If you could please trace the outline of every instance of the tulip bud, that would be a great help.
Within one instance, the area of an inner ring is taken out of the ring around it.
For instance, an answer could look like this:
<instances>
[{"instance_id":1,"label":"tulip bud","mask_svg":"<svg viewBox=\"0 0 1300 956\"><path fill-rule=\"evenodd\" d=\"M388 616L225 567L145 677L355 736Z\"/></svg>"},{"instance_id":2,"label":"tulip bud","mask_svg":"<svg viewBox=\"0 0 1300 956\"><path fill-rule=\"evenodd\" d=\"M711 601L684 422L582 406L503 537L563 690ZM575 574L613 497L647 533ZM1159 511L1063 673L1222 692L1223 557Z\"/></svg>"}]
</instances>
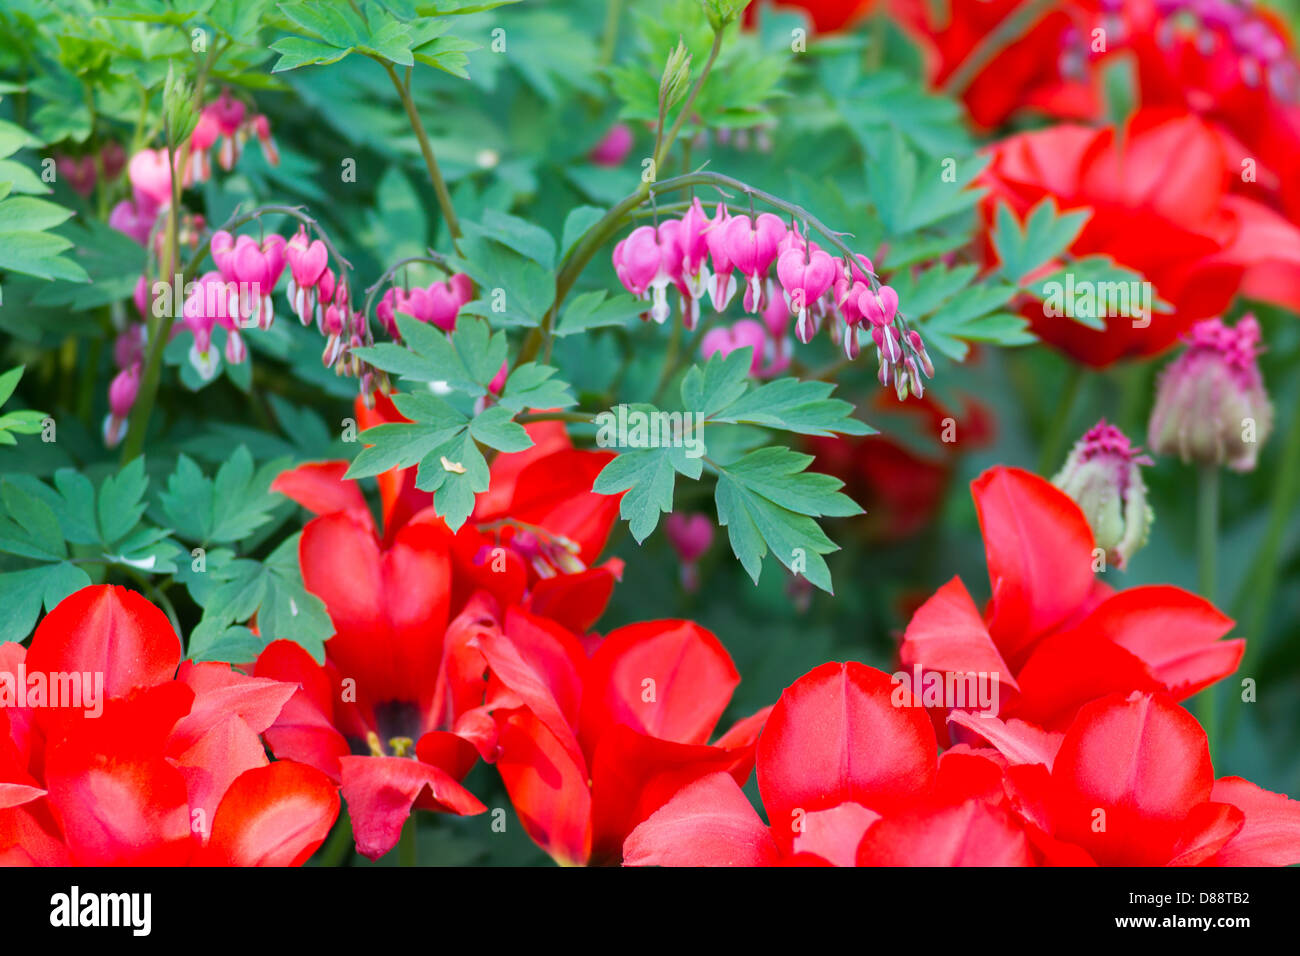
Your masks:
<instances>
[{"instance_id":1,"label":"tulip bud","mask_svg":"<svg viewBox=\"0 0 1300 956\"><path fill-rule=\"evenodd\" d=\"M1247 315L1231 328L1217 318L1198 322L1190 332L1187 350L1162 371L1149 427L1148 444L1156 454L1177 454L1184 462L1221 465L1243 472L1253 470L1257 461L1259 447L1267 437L1273 425L1273 413L1257 362L1260 346L1260 327L1253 316Z\"/></svg>"},{"instance_id":2,"label":"tulip bud","mask_svg":"<svg viewBox=\"0 0 1300 956\"><path fill-rule=\"evenodd\" d=\"M1074 445L1061 471L1051 480L1078 504L1089 522L1097 547L1105 549L1107 561L1123 570L1131 556L1145 544L1154 515L1147 501L1145 486L1140 473L1140 466L1152 463L1120 430L1103 419Z\"/></svg>"}]
</instances>

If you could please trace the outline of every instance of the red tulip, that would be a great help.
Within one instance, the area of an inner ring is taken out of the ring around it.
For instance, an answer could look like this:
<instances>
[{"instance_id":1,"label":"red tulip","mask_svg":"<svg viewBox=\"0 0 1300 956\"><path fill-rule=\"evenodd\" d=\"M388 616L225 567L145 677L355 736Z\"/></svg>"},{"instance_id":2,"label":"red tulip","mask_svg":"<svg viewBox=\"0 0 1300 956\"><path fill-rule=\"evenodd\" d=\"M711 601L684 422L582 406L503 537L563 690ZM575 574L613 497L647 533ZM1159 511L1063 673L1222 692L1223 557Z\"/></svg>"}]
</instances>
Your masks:
<instances>
[{"instance_id":1,"label":"red tulip","mask_svg":"<svg viewBox=\"0 0 1300 956\"><path fill-rule=\"evenodd\" d=\"M1101 105L1098 84L1084 71L1088 34L1095 20L1096 0L1074 0L1045 9L1020 35L999 49L996 57L978 70L961 95L973 122L984 129L997 128L1022 109L1064 119L1090 119L1098 113ZM920 45L931 85L941 87L1002 22L1023 10L1023 0L953 0L940 9L927 0L890 0L889 8L893 16ZM1072 59L1072 51L1082 51Z\"/></svg>"},{"instance_id":2,"label":"red tulip","mask_svg":"<svg viewBox=\"0 0 1300 956\"><path fill-rule=\"evenodd\" d=\"M1026 725L1004 727L999 720L957 716L963 725L988 738L1007 759L1004 788L1035 842L1047 837L1085 851L1089 859L1104 865L1141 866L1167 865L1252 866L1290 865L1300 861L1300 803L1262 789L1239 777L1214 778L1206 736L1194 718L1163 694L1110 694L1083 707L1063 737L1043 737Z\"/></svg>"},{"instance_id":3,"label":"red tulip","mask_svg":"<svg viewBox=\"0 0 1300 956\"><path fill-rule=\"evenodd\" d=\"M1020 219L1045 198L1053 197L1062 209L1091 209L1090 218L1068 251L1075 256L1103 255L1146 276L1159 298L1173 306L1172 313L1155 312L1140 323L1128 317L1112 317L1097 331L1063 315L1049 316L1040 302L1027 303L1024 312L1041 338L1082 363L1101 368L1123 358L1156 355L1171 346L1195 321L1224 312L1249 273L1259 283L1284 276L1300 259L1300 231L1258 202L1228 193L1228 159L1219 136L1194 114L1143 109L1121 130L1061 126L1013 136L992 146L992 163L981 178L989 192L982 209L991 230L997 205L1006 202Z\"/></svg>"},{"instance_id":4,"label":"red tulip","mask_svg":"<svg viewBox=\"0 0 1300 956\"><path fill-rule=\"evenodd\" d=\"M906 630L899 656L904 666L932 672L998 674L1000 715L1025 719L1052 729L1065 729L1083 704L1115 692L1162 692L1181 700L1235 671L1244 650L1244 640L1220 640L1234 624L1203 598L1170 586L1143 586L1116 593L1094 577L1095 543L1085 516L1072 499L1048 482L1018 469L999 467L987 471L971 485L985 541L992 597L982 616L959 578L952 579L916 612Z\"/></svg>"},{"instance_id":5,"label":"red tulip","mask_svg":"<svg viewBox=\"0 0 1300 956\"><path fill-rule=\"evenodd\" d=\"M800 678L782 694L759 737L756 760L759 791L770 825L764 824L732 776L716 772L685 786L631 832L624 845L624 862L629 865L850 865L913 864L938 865L1031 865L1039 858L1002 796L1000 764L965 747L937 756L935 734L922 709L897 702L898 689L890 676L862 664L826 663Z\"/></svg>"},{"instance_id":6,"label":"red tulip","mask_svg":"<svg viewBox=\"0 0 1300 956\"><path fill-rule=\"evenodd\" d=\"M142 865L301 865L323 841L339 811L337 788L316 769L289 761L269 763L259 735L270 726L295 690L291 684L243 676L223 664L180 662L181 645L165 614L135 592L113 586L90 586L63 600L39 625L27 651L15 643L0 647L0 673L9 678L10 690L39 673L51 689L56 675L80 674L84 682L102 677L102 696L90 709L83 689L82 701L29 700L0 707L0 862L11 864Z\"/></svg>"},{"instance_id":7,"label":"red tulip","mask_svg":"<svg viewBox=\"0 0 1300 956\"><path fill-rule=\"evenodd\" d=\"M618 515L620 496L598 495L591 490L595 478L612 454L574 449L561 422L538 422L525 426L535 445L523 452L498 454L491 462L489 490L478 495L471 519L456 533L452 554L455 567L452 608L462 607L476 589L488 590L503 604L517 604L554 619L579 632L588 631L606 607L614 584L622 576L623 561L612 558L596 564ZM390 536L414 515L432 504L432 494L415 489L416 469L394 469L378 476L386 531ZM356 400L359 427L406 421L387 396L377 392L373 409Z\"/></svg>"},{"instance_id":8,"label":"red tulip","mask_svg":"<svg viewBox=\"0 0 1300 956\"><path fill-rule=\"evenodd\" d=\"M497 764L513 803L529 835L557 861L572 864L618 862L625 836L683 785L716 772L742 783L753 765L753 744L767 712L741 721L710 745L709 740L739 678L729 656L713 634L688 621L645 622L611 631L589 658L577 638L552 622L509 608L502 628L482 634L477 641L491 671L487 705L498 727Z\"/></svg>"}]
</instances>

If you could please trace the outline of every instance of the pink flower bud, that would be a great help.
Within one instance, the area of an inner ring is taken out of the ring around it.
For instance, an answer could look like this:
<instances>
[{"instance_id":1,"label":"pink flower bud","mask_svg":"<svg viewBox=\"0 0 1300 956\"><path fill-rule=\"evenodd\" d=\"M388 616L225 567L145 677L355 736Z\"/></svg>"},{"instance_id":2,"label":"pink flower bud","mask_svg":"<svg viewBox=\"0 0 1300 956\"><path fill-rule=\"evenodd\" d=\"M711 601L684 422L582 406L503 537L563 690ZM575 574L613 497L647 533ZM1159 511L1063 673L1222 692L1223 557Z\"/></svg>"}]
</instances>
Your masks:
<instances>
[{"instance_id":1,"label":"pink flower bud","mask_svg":"<svg viewBox=\"0 0 1300 956\"><path fill-rule=\"evenodd\" d=\"M1272 430L1273 412L1256 359L1260 350L1260 329L1255 317L1248 315L1231 328L1216 318L1197 323L1189 333L1187 349L1162 372L1149 425L1148 444L1156 454L1176 454L1185 461L1224 465L1236 471L1251 471L1256 465L1260 446Z\"/></svg>"}]
</instances>

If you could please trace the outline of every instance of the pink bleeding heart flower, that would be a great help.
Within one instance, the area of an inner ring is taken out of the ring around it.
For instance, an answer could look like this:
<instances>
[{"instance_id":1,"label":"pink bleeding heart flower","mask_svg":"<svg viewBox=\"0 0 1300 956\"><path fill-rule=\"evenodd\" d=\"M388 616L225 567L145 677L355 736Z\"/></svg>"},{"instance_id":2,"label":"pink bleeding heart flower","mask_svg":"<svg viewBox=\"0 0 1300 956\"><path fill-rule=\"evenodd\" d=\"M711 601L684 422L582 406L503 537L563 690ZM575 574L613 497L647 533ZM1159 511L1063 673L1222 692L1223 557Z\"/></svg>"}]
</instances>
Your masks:
<instances>
[{"instance_id":1,"label":"pink bleeding heart flower","mask_svg":"<svg viewBox=\"0 0 1300 956\"><path fill-rule=\"evenodd\" d=\"M103 424L103 437L107 447L112 448L119 444L126 434L129 415L138 394L141 370L138 363L119 371L110 384L108 395L109 413Z\"/></svg>"},{"instance_id":2,"label":"pink bleeding heart flower","mask_svg":"<svg viewBox=\"0 0 1300 956\"><path fill-rule=\"evenodd\" d=\"M252 121L253 131L258 140L263 153L269 165L278 167L280 158L277 146L271 132L269 119L264 114L258 114Z\"/></svg>"},{"instance_id":3,"label":"pink bleeding heart flower","mask_svg":"<svg viewBox=\"0 0 1300 956\"><path fill-rule=\"evenodd\" d=\"M244 120L246 109L244 104L233 97L228 89L224 89L218 98L205 108L205 112L209 113L216 122L222 135L229 137L235 136Z\"/></svg>"},{"instance_id":4,"label":"pink bleeding heart flower","mask_svg":"<svg viewBox=\"0 0 1300 956\"><path fill-rule=\"evenodd\" d=\"M505 385L509 375L509 361L503 363L498 372L490 382L488 386L490 392L494 394L500 394Z\"/></svg>"},{"instance_id":5,"label":"pink bleeding heart flower","mask_svg":"<svg viewBox=\"0 0 1300 956\"><path fill-rule=\"evenodd\" d=\"M736 290L736 283L733 274L735 266L727 255L725 237L727 225L731 218L725 203L720 202L703 235L712 261L713 280L709 285L710 298L716 311L721 312L725 310Z\"/></svg>"},{"instance_id":6,"label":"pink bleeding heart flower","mask_svg":"<svg viewBox=\"0 0 1300 956\"><path fill-rule=\"evenodd\" d=\"M897 314L899 302L897 294L890 286L882 285L874 293L869 287L860 296L858 302L859 311L864 315L873 326L883 326L891 324L894 320Z\"/></svg>"},{"instance_id":7,"label":"pink bleeding heart flower","mask_svg":"<svg viewBox=\"0 0 1300 956\"><path fill-rule=\"evenodd\" d=\"M688 294L695 300L704 296L709 276L706 263L710 251L705 237L711 223L697 196L682 218L677 231L682 252L682 278Z\"/></svg>"},{"instance_id":8,"label":"pink bleeding heart flower","mask_svg":"<svg viewBox=\"0 0 1300 956\"><path fill-rule=\"evenodd\" d=\"M792 244L779 258L777 264L777 276L788 299L791 312L796 315L796 334L805 343L811 340L813 328L810 307L831 288L837 274L836 261L829 254L821 250L809 252Z\"/></svg>"},{"instance_id":9,"label":"pink bleeding heart flower","mask_svg":"<svg viewBox=\"0 0 1300 956\"><path fill-rule=\"evenodd\" d=\"M220 366L220 355L211 348L213 327L220 321L229 328L236 322L239 310L237 293L219 271L213 270L201 276L187 294L182 313L182 321L195 339L189 353L189 361L205 382L214 378Z\"/></svg>"},{"instance_id":10,"label":"pink bleeding heart flower","mask_svg":"<svg viewBox=\"0 0 1300 956\"><path fill-rule=\"evenodd\" d=\"M111 181L116 180L126 166L126 155L124 146L118 141L110 141L100 150L100 162L104 173L105 179Z\"/></svg>"},{"instance_id":11,"label":"pink bleeding heart flower","mask_svg":"<svg viewBox=\"0 0 1300 956\"><path fill-rule=\"evenodd\" d=\"M731 263L749 280L744 301L745 310L752 313L760 311L762 296L761 278L776 258L779 244L787 232L784 222L778 217L769 213L762 213L753 221L746 215L732 217L725 227L724 242L726 254Z\"/></svg>"},{"instance_id":12,"label":"pink bleeding heart flower","mask_svg":"<svg viewBox=\"0 0 1300 956\"><path fill-rule=\"evenodd\" d=\"M624 285L632 294L644 297L648 291L653 291L652 317L660 323L666 320L669 310L666 297L667 286L680 280L682 255L678 234L681 222L669 219L658 227L640 226L616 246L613 259L616 272Z\"/></svg>"},{"instance_id":13,"label":"pink bleeding heart flower","mask_svg":"<svg viewBox=\"0 0 1300 956\"><path fill-rule=\"evenodd\" d=\"M214 259L227 279L239 283L239 311L246 327L256 326L264 330L269 329L274 319L271 294L284 269L286 258L286 243L281 236L273 234L260 245L251 236L241 235L235 241L233 247L223 249L220 260L214 251Z\"/></svg>"},{"instance_id":14,"label":"pink bleeding heart flower","mask_svg":"<svg viewBox=\"0 0 1300 956\"><path fill-rule=\"evenodd\" d=\"M144 149L134 155L129 164L128 173L136 198L144 197L155 206L162 207L170 204L172 191L172 173L169 163L167 151L163 149Z\"/></svg>"},{"instance_id":15,"label":"pink bleeding heart flower","mask_svg":"<svg viewBox=\"0 0 1300 956\"><path fill-rule=\"evenodd\" d=\"M291 308L304 326L310 323L315 312L317 284L328 270L328 249L320 239L308 242L305 229L301 228L286 244L284 253L291 275L287 293Z\"/></svg>"},{"instance_id":16,"label":"pink bleeding heart flower","mask_svg":"<svg viewBox=\"0 0 1300 956\"><path fill-rule=\"evenodd\" d=\"M150 284L147 276L141 275L138 280L133 293L133 301L141 318L149 319L151 298L150 291ZM119 361L119 367L124 364Z\"/></svg>"},{"instance_id":17,"label":"pink bleeding heart flower","mask_svg":"<svg viewBox=\"0 0 1300 956\"><path fill-rule=\"evenodd\" d=\"M411 314L405 306L406 297L404 291L397 287L390 287L379 300L375 307L376 318L389 337L395 339L400 338L396 323L395 312L399 310Z\"/></svg>"},{"instance_id":18,"label":"pink bleeding heart flower","mask_svg":"<svg viewBox=\"0 0 1300 956\"><path fill-rule=\"evenodd\" d=\"M90 196L94 189L97 178L95 160L93 156L74 157L67 155L58 155L55 160L56 171L69 185L73 190L84 198Z\"/></svg>"},{"instance_id":19,"label":"pink bleeding heart flower","mask_svg":"<svg viewBox=\"0 0 1300 956\"><path fill-rule=\"evenodd\" d=\"M134 200L124 200L116 204L110 212L108 223L110 227L126 235L141 245L147 245L157 219L159 208L150 198L141 196Z\"/></svg>"},{"instance_id":20,"label":"pink bleeding heart flower","mask_svg":"<svg viewBox=\"0 0 1300 956\"><path fill-rule=\"evenodd\" d=\"M612 126L589 153L588 158L593 164L605 167L615 167L620 165L631 151L634 140L632 130L627 124L619 123Z\"/></svg>"},{"instance_id":21,"label":"pink bleeding heart flower","mask_svg":"<svg viewBox=\"0 0 1300 956\"><path fill-rule=\"evenodd\" d=\"M761 367L766 343L766 334L763 326L760 322L750 319L741 319L729 326L716 326L705 333L701 345L701 355L706 360L716 353L721 354L724 358L736 350L751 345L753 349L750 374L757 375Z\"/></svg>"},{"instance_id":22,"label":"pink bleeding heart flower","mask_svg":"<svg viewBox=\"0 0 1300 956\"><path fill-rule=\"evenodd\" d=\"M449 278L448 282L458 301L458 305L462 306L473 300L475 289L473 281L469 276L463 273L455 273Z\"/></svg>"},{"instance_id":23,"label":"pink bleeding heart flower","mask_svg":"<svg viewBox=\"0 0 1300 956\"><path fill-rule=\"evenodd\" d=\"M706 515L699 513L690 515L680 512L674 512L665 520L665 533L681 563L681 582L685 591L694 592L699 586L698 561L708 550L714 537L714 525Z\"/></svg>"},{"instance_id":24,"label":"pink bleeding heart flower","mask_svg":"<svg viewBox=\"0 0 1300 956\"><path fill-rule=\"evenodd\" d=\"M146 337L146 327L144 323L134 322L127 325L116 337L114 343L114 360L118 370L127 369L143 360Z\"/></svg>"}]
</instances>

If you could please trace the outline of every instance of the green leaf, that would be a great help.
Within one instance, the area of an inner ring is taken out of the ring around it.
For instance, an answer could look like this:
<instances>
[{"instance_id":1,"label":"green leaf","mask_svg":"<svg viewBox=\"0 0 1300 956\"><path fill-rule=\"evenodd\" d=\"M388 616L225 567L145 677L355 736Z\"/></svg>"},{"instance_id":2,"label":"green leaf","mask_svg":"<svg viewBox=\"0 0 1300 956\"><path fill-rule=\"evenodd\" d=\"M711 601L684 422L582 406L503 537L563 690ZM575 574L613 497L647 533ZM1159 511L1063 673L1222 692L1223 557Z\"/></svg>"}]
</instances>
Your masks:
<instances>
[{"instance_id":1,"label":"green leaf","mask_svg":"<svg viewBox=\"0 0 1300 956\"><path fill-rule=\"evenodd\" d=\"M1018 283L1027 275L1063 253L1077 237L1093 213L1087 209L1061 214L1053 197L1046 197L1031 210L1022 227L1008 204L998 203L992 240L999 259L1001 273L1013 282Z\"/></svg>"},{"instance_id":2,"label":"green leaf","mask_svg":"<svg viewBox=\"0 0 1300 956\"><path fill-rule=\"evenodd\" d=\"M625 327L647 309L645 302L628 294L620 294L612 297L604 290L595 290L575 297L568 303L555 329L555 335L563 337L602 327Z\"/></svg>"},{"instance_id":3,"label":"green leaf","mask_svg":"<svg viewBox=\"0 0 1300 956\"><path fill-rule=\"evenodd\" d=\"M467 428L434 449L421 460L417 473L416 484L417 489L436 493L434 500L435 512L443 517L453 531L459 530L472 511L476 494L488 490L490 478L487 463Z\"/></svg>"},{"instance_id":4,"label":"green leaf","mask_svg":"<svg viewBox=\"0 0 1300 956\"><path fill-rule=\"evenodd\" d=\"M499 406L519 412L529 409L547 409L564 408L577 404L568 384L555 377L557 370L552 367L528 361L512 371L506 382L499 401Z\"/></svg>"},{"instance_id":5,"label":"green leaf","mask_svg":"<svg viewBox=\"0 0 1300 956\"><path fill-rule=\"evenodd\" d=\"M28 493L12 481L0 481L0 501L5 511L5 517L0 518L0 551L42 561L60 561L67 556L66 545L58 519L53 510L46 502Z\"/></svg>"},{"instance_id":6,"label":"green leaf","mask_svg":"<svg viewBox=\"0 0 1300 956\"><path fill-rule=\"evenodd\" d=\"M758 582L762 560L770 551L790 571L803 574L817 587L833 594L829 570L822 556L838 549L813 519L822 516L844 516L861 513L861 509L837 490L843 485L837 479L804 471L812 458L783 448L766 448L751 453L720 471L715 497L720 525L727 527L732 549L753 580Z\"/></svg>"},{"instance_id":7,"label":"green leaf","mask_svg":"<svg viewBox=\"0 0 1300 956\"><path fill-rule=\"evenodd\" d=\"M98 500L98 514L100 535L103 543L110 547L120 540L139 523L146 507L143 497L148 485L148 478L144 470L144 459L141 455L127 465L116 475L105 478L99 489Z\"/></svg>"},{"instance_id":8,"label":"green leaf","mask_svg":"<svg viewBox=\"0 0 1300 956\"><path fill-rule=\"evenodd\" d=\"M656 528L661 514L672 513L676 471L664 449L639 449L619 454L604 467L593 484L593 492L610 495L625 492L620 502L620 516L629 522L629 529L639 544Z\"/></svg>"},{"instance_id":9,"label":"green leaf","mask_svg":"<svg viewBox=\"0 0 1300 956\"><path fill-rule=\"evenodd\" d=\"M285 37L271 44L270 49L281 55L272 68L271 73L285 72L310 65L329 65L346 57L351 51L351 47L338 47L298 37Z\"/></svg>"},{"instance_id":10,"label":"green leaf","mask_svg":"<svg viewBox=\"0 0 1300 956\"><path fill-rule=\"evenodd\" d=\"M560 255L566 258L573 246L605 215L606 211L603 207L581 205L571 210L566 217L562 230L562 237L560 247Z\"/></svg>"},{"instance_id":11,"label":"green leaf","mask_svg":"<svg viewBox=\"0 0 1300 956\"><path fill-rule=\"evenodd\" d=\"M470 435L476 440L502 452L519 452L533 446L533 442L524 428L512 420L512 413L510 409L497 404L485 410L471 421L468 428Z\"/></svg>"}]
</instances>

